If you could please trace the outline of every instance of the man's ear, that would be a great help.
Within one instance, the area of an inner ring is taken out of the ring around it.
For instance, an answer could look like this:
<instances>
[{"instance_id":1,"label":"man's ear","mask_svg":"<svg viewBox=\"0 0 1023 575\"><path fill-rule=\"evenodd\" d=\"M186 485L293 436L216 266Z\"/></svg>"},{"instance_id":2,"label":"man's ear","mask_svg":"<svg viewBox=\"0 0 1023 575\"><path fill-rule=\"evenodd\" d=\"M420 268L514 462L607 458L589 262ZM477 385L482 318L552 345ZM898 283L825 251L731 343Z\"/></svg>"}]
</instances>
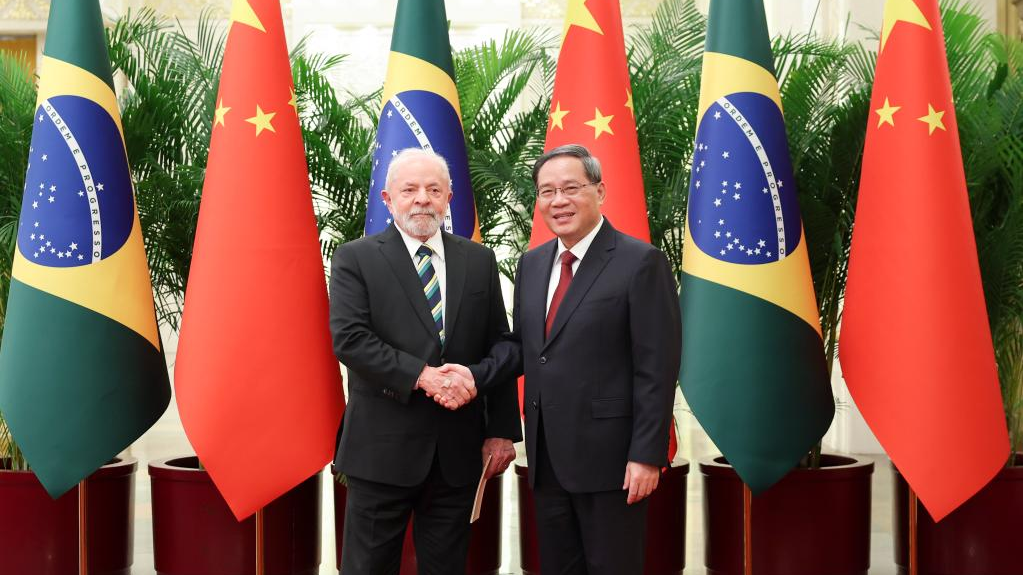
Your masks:
<instances>
[{"instance_id":1,"label":"man's ear","mask_svg":"<svg viewBox=\"0 0 1023 575\"><path fill-rule=\"evenodd\" d=\"M392 211L391 199L387 190L381 190L381 197L386 206L389 211Z\"/></svg>"}]
</instances>

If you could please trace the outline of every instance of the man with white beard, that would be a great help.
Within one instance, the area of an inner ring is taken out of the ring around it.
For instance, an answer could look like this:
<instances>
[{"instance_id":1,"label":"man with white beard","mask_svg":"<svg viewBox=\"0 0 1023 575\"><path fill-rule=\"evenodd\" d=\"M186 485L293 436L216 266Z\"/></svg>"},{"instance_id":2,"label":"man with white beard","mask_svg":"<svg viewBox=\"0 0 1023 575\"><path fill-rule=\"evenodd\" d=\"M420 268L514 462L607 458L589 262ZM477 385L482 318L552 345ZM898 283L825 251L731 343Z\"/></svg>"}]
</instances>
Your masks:
<instances>
[{"instance_id":1,"label":"man with white beard","mask_svg":"<svg viewBox=\"0 0 1023 575\"><path fill-rule=\"evenodd\" d=\"M440 229L452 194L447 162L432 150L406 149L391 160L382 197L395 222L383 232L341 245L333 255L330 284L330 322L336 356L348 369L349 400L341 428L335 466L349 478L341 569L346 575L398 575L405 529L414 510L414 536L419 574L464 575L469 537L469 520L476 485L488 457L487 476L501 474L515 457L513 442L521 440L516 387L512 378L481 388L457 374L443 374L436 368L446 363L472 364L480 361L508 328L495 255L490 249Z\"/></svg>"}]
</instances>

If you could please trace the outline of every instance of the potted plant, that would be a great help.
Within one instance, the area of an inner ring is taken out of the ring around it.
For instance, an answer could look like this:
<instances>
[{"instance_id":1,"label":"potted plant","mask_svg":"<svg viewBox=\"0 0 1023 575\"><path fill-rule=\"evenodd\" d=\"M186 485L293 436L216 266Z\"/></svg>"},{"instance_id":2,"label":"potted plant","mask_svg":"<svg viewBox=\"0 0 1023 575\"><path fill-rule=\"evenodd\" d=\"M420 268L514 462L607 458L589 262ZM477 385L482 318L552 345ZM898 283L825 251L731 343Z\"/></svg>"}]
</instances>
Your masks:
<instances>
[{"instance_id":1,"label":"potted plant","mask_svg":"<svg viewBox=\"0 0 1023 575\"><path fill-rule=\"evenodd\" d=\"M1016 528L1023 513L1023 407L1023 117L1020 113L1023 95L1023 45L1019 40L988 33L976 9L957 4L942 14L946 41L980 268L1010 438L1011 453L1006 453L1006 467L971 499L936 524L920 505L918 511L918 556L921 575L981 575L1018 572L1022 569L1016 548ZM894 474L893 527L895 558L900 574L908 571L908 498L906 482L896 470Z\"/></svg>"},{"instance_id":2,"label":"potted plant","mask_svg":"<svg viewBox=\"0 0 1023 575\"><path fill-rule=\"evenodd\" d=\"M872 65L855 46L805 35L792 35L774 39L773 50L813 280L818 302L827 366L834 365L840 309L851 237L852 217L866 123ZM822 455L819 444L808 453L801 464L773 487L752 499L752 560L757 573L864 575L869 566L871 462L839 455ZM683 232L690 175L688 164L693 152L706 21L690 0L676 0L663 3L650 30L639 33L636 52L654 54L643 62L656 67L642 75L644 65L634 72L638 123L651 126L649 132L639 129L645 169L650 166L653 175L646 176L652 227L666 252L680 268ZM704 498L705 563L709 573L735 575L743 572L743 523L742 484L734 470L721 456L700 459ZM666 82L667 86L651 93L657 105L641 118L640 88L648 77L651 83Z\"/></svg>"},{"instance_id":3,"label":"potted plant","mask_svg":"<svg viewBox=\"0 0 1023 575\"><path fill-rule=\"evenodd\" d=\"M26 461L0 414L0 509L4 509L4 519L0 524L0 551L5 567L13 572L46 575L61 575L74 572L78 566L78 487L55 500L47 494ZM2 330L11 278L10 271L17 239L17 230L36 101L34 79L28 71L27 63L0 52L0 187L5 193L0 196L0 302L0 334ZM102 467L87 479L87 505L95 511L89 514L87 523L89 572L99 575L128 575L133 561L134 474L138 464L133 458L117 459Z\"/></svg>"},{"instance_id":4,"label":"potted plant","mask_svg":"<svg viewBox=\"0 0 1023 575\"><path fill-rule=\"evenodd\" d=\"M210 11L203 12L195 38L147 9L134 14L129 12L107 31L112 64L127 80L121 94L126 142L149 260L159 320L173 329L178 329L197 219L226 33L225 24ZM238 522L195 457L174 457L150 462L149 471L152 488L155 567L161 575L189 574L246 575L255 571L255 518ZM353 135L335 120L348 111L338 103L325 73L341 59L306 55L301 45L292 53L295 82L308 149L308 164L315 194L343 182L339 161L332 150L355 148L347 139ZM316 474L265 507L264 547L267 572L276 575L312 575L320 570L321 474ZM359 149L368 149L368 142L358 141Z\"/></svg>"}]
</instances>

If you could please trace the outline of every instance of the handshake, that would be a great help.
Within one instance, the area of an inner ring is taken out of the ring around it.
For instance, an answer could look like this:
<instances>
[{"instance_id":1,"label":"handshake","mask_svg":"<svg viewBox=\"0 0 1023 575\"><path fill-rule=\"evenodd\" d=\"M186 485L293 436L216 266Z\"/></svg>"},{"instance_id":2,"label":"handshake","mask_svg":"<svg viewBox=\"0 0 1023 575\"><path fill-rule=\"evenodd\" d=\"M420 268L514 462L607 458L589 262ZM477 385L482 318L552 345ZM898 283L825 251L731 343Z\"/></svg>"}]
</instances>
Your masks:
<instances>
[{"instance_id":1,"label":"handshake","mask_svg":"<svg viewBox=\"0 0 1023 575\"><path fill-rule=\"evenodd\" d=\"M422 390L437 403L450 410L456 410L465 405L477 396L477 391L472 373L465 366L454 364L446 364L438 368L426 366L423 370L417 382L417 387Z\"/></svg>"}]
</instances>

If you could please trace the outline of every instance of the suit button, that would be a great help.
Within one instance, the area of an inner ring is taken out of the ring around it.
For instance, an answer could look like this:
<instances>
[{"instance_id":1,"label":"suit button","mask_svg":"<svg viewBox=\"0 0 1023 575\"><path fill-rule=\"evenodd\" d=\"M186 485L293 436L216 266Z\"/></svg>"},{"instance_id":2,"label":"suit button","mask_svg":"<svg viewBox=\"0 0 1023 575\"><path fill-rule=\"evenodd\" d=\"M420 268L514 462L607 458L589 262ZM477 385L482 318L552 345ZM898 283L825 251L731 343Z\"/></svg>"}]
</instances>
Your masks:
<instances>
[{"instance_id":1,"label":"suit button","mask_svg":"<svg viewBox=\"0 0 1023 575\"><path fill-rule=\"evenodd\" d=\"M536 401L532 401L531 403L534 410L536 410L538 409L538 405Z\"/></svg>"},{"instance_id":2,"label":"suit button","mask_svg":"<svg viewBox=\"0 0 1023 575\"><path fill-rule=\"evenodd\" d=\"M547 358L545 356L541 356L539 359L539 363L541 364L545 364L547 362Z\"/></svg>"}]
</instances>

